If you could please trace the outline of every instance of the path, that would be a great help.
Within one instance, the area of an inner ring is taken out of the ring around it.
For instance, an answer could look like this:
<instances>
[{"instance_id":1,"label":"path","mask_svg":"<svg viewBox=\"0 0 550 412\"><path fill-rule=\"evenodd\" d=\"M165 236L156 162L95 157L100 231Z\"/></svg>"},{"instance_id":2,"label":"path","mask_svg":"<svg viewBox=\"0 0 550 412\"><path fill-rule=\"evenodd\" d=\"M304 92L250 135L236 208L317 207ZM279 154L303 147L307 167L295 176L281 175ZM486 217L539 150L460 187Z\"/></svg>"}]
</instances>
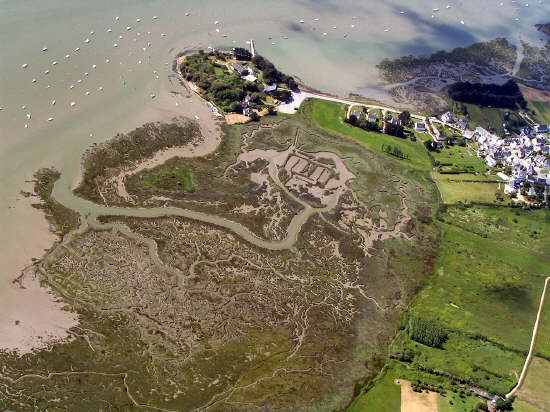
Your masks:
<instances>
[{"instance_id":1,"label":"path","mask_svg":"<svg viewBox=\"0 0 550 412\"><path fill-rule=\"evenodd\" d=\"M540 322L542 318L542 314L543 310L548 287L548 285L550 282L550 276L546 278L540 301L536 319L533 329L533 331L529 351L527 356L517 384L505 397L508 399L514 396L518 390L522 387L528 371L536 345L537 338L540 326Z\"/></svg>"}]
</instances>

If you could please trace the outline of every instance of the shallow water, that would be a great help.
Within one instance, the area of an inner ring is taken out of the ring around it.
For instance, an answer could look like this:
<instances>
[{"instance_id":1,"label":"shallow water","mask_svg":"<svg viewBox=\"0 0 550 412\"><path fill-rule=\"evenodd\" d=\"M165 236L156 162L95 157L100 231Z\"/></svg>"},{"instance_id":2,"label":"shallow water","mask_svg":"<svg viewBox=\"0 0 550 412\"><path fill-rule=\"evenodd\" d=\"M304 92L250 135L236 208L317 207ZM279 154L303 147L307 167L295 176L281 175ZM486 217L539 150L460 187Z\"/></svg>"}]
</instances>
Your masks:
<instances>
[{"instance_id":1,"label":"shallow water","mask_svg":"<svg viewBox=\"0 0 550 412\"><path fill-rule=\"evenodd\" d=\"M94 0L0 0L0 108L0 233L0 290L9 293L11 279L51 244L51 237L44 233L43 216L22 198L18 191L31 188L27 182L38 167L55 165L63 172L62 183L68 187L78 174L81 154L91 143L108 138L118 131L126 131L146 121L193 113L194 107L184 108L185 98L177 108L169 91L175 89L167 79L174 53L187 48L227 45L246 46L246 41L253 38L259 51L285 71L296 75L311 87L342 95L354 92L377 98L384 92L378 83L375 64L383 58L448 49L502 36L516 42L521 38L534 41L542 36L531 27L550 11L549 0L540 0L526 5L504 1L461 1L417 0L413 2L368 0L360 2L347 0L233 0L185 0Z\"/></svg>"}]
</instances>

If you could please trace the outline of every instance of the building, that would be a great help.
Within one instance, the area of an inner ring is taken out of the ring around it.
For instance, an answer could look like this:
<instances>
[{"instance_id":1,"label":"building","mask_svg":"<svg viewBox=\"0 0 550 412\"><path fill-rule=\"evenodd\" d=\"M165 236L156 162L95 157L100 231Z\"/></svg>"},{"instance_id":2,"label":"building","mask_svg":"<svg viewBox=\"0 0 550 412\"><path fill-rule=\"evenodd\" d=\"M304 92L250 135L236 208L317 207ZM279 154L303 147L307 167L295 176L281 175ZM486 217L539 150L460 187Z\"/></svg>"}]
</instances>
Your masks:
<instances>
[{"instance_id":1,"label":"building","mask_svg":"<svg viewBox=\"0 0 550 412\"><path fill-rule=\"evenodd\" d=\"M251 73L243 77L244 80L251 82L255 82L257 81L257 77L255 76L253 76L255 75Z\"/></svg>"},{"instance_id":2,"label":"building","mask_svg":"<svg viewBox=\"0 0 550 412\"><path fill-rule=\"evenodd\" d=\"M273 92L277 90L277 85L266 85L263 90L265 93L269 93Z\"/></svg>"},{"instance_id":3,"label":"building","mask_svg":"<svg viewBox=\"0 0 550 412\"><path fill-rule=\"evenodd\" d=\"M393 118L388 122L395 126L401 126L401 120L399 119Z\"/></svg>"},{"instance_id":4,"label":"building","mask_svg":"<svg viewBox=\"0 0 550 412\"><path fill-rule=\"evenodd\" d=\"M468 129L468 123L463 119L459 119L456 123L456 127L460 130L464 131Z\"/></svg>"},{"instance_id":5,"label":"building","mask_svg":"<svg viewBox=\"0 0 550 412\"><path fill-rule=\"evenodd\" d=\"M362 113L357 111L353 111L350 113L350 117L353 116L358 120L361 118L362 114Z\"/></svg>"},{"instance_id":6,"label":"building","mask_svg":"<svg viewBox=\"0 0 550 412\"><path fill-rule=\"evenodd\" d=\"M422 122L416 122L415 125L415 130L420 131L426 131L427 129L426 124Z\"/></svg>"},{"instance_id":7,"label":"building","mask_svg":"<svg viewBox=\"0 0 550 412\"><path fill-rule=\"evenodd\" d=\"M245 76L249 74L249 70L245 67L238 63L235 62L231 64L231 68L240 75L243 76Z\"/></svg>"},{"instance_id":8,"label":"building","mask_svg":"<svg viewBox=\"0 0 550 412\"><path fill-rule=\"evenodd\" d=\"M538 134L544 134L548 133L548 125L535 125L535 133Z\"/></svg>"},{"instance_id":9,"label":"building","mask_svg":"<svg viewBox=\"0 0 550 412\"><path fill-rule=\"evenodd\" d=\"M445 140L445 133L438 129L436 129L435 132L436 139L440 142Z\"/></svg>"},{"instance_id":10,"label":"building","mask_svg":"<svg viewBox=\"0 0 550 412\"><path fill-rule=\"evenodd\" d=\"M445 123L454 123L455 121L454 116L449 112L447 112L441 116L441 120Z\"/></svg>"},{"instance_id":11,"label":"building","mask_svg":"<svg viewBox=\"0 0 550 412\"><path fill-rule=\"evenodd\" d=\"M372 123L376 123L378 121L378 117L375 115L377 114L369 113L367 117L367 120Z\"/></svg>"}]
</instances>

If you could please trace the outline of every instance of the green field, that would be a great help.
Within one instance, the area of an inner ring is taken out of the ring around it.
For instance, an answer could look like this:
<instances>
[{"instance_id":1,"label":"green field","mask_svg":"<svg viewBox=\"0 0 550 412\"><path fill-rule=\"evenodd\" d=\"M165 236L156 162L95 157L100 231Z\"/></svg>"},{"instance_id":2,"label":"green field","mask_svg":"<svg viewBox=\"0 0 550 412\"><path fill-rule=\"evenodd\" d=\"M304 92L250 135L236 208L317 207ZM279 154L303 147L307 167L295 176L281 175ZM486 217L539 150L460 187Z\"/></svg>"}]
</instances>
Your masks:
<instances>
[{"instance_id":1,"label":"green field","mask_svg":"<svg viewBox=\"0 0 550 412\"><path fill-rule=\"evenodd\" d=\"M306 113L310 112L313 121L321 127L346 137L354 138L372 150L386 157L393 159L397 162L417 169L428 170L432 168L431 162L426 150L420 143L402 139L379 133L368 131L355 127L349 125L343 122L345 115L345 106L342 104L314 99L305 102L303 109ZM409 156L407 160L402 160L387 154L383 151L383 145L390 145L399 147L402 152Z\"/></svg>"},{"instance_id":2,"label":"green field","mask_svg":"<svg viewBox=\"0 0 550 412\"><path fill-rule=\"evenodd\" d=\"M518 397L528 403L532 406L540 408L542 410L550 410L550 393L548 384L550 381L550 361L535 357L532 361L530 365L527 377L525 381L524 385L518 393Z\"/></svg>"},{"instance_id":3,"label":"green field","mask_svg":"<svg viewBox=\"0 0 550 412\"><path fill-rule=\"evenodd\" d=\"M450 174L432 173L442 197L443 202L447 204L455 204L459 202L468 203L499 203L496 196L497 192L502 195L503 191L503 183L497 183L500 179L495 176L476 175L463 173L457 174Z\"/></svg>"},{"instance_id":4,"label":"green field","mask_svg":"<svg viewBox=\"0 0 550 412\"><path fill-rule=\"evenodd\" d=\"M526 124L524 120L514 111L509 109L495 108L483 107L471 104L464 104L467 108L469 117L470 129L479 126L489 129L494 129L498 135L503 135L504 133L503 123L507 123L509 129L517 131L519 127ZM509 114L508 121L506 120L507 114Z\"/></svg>"},{"instance_id":5,"label":"green field","mask_svg":"<svg viewBox=\"0 0 550 412\"><path fill-rule=\"evenodd\" d=\"M367 412L371 411L382 412L395 412L400 410L401 398L401 387L394 383L395 377L390 374L384 374L382 378L378 380L373 389L356 398L347 410L347 412Z\"/></svg>"},{"instance_id":6,"label":"green field","mask_svg":"<svg viewBox=\"0 0 550 412\"><path fill-rule=\"evenodd\" d=\"M438 162L441 171L454 171L467 172L471 173L476 172L481 173L490 169L483 158L478 157L476 153L476 149L473 145L465 146L453 145L455 146L446 146L438 151L430 153L436 162Z\"/></svg>"},{"instance_id":7,"label":"green field","mask_svg":"<svg viewBox=\"0 0 550 412\"><path fill-rule=\"evenodd\" d=\"M435 267L435 276L420 293L410 309L411 315L439 323L448 331L448 338L441 348L435 348L410 340L406 326L398 335L391 346L386 375L418 382L429 389L446 392L446 398L440 398L440 412L470 411L477 399L466 396L464 405L460 403L462 389L458 384L485 389L491 393L507 393L515 384L529 346L532 330L545 277L550 273L550 212L543 210L527 210L502 207L478 206L466 207L452 206L443 211L439 218L441 227L444 232ZM540 359L531 373L527 393L541 393L540 385L546 382L549 361ZM541 356L550 357L550 316L543 316L536 352ZM380 380L372 390L361 394L358 399L369 400L369 392L383 391L384 380ZM532 412L538 411L525 402L517 402L517 411ZM452 405L447 401L454 397ZM484 177L468 175L479 179Z\"/></svg>"},{"instance_id":8,"label":"green field","mask_svg":"<svg viewBox=\"0 0 550 412\"><path fill-rule=\"evenodd\" d=\"M144 174L137 184L143 189L161 193L186 193L193 192L196 188L192 172L187 168L183 166L177 166L173 167L169 166L162 166L159 168L154 170L154 172Z\"/></svg>"},{"instance_id":9,"label":"green field","mask_svg":"<svg viewBox=\"0 0 550 412\"><path fill-rule=\"evenodd\" d=\"M536 115L538 121L550 124L550 103L548 102L544 102L530 101L529 106L535 111Z\"/></svg>"}]
</instances>

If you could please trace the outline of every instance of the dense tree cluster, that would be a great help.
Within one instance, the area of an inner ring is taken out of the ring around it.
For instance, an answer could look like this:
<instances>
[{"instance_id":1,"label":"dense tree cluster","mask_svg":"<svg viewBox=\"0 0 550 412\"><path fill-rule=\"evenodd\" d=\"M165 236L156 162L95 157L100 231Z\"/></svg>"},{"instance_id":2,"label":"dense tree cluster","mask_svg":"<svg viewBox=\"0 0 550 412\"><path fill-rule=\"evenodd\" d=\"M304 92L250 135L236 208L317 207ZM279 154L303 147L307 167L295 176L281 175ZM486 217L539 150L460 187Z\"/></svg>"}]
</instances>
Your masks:
<instances>
[{"instance_id":1,"label":"dense tree cluster","mask_svg":"<svg viewBox=\"0 0 550 412\"><path fill-rule=\"evenodd\" d=\"M346 122L354 126L356 126L366 130L378 132L380 131L380 128L378 122L371 122L366 119L367 118L361 119L357 119L357 117L353 115L349 116L351 117L345 119Z\"/></svg>"},{"instance_id":2,"label":"dense tree cluster","mask_svg":"<svg viewBox=\"0 0 550 412\"><path fill-rule=\"evenodd\" d=\"M243 80L240 76L234 73L228 73L225 67L219 66L209 58L209 54L201 52L200 53L188 56L180 66L180 72L185 79L194 83L199 87L205 90L205 97L214 103L223 111L237 111L242 110L242 106L238 106L244 99L247 94L251 96L253 104L262 104L266 96L260 89L256 83ZM218 73L216 73L216 67L218 67Z\"/></svg>"},{"instance_id":3,"label":"dense tree cluster","mask_svg":"<svg viewBox=\"0 0 550 412\"><path fill-rule=\"evenodd\" d=\"M526 108L527 104L516 82L511 80L502 85L492 84L487 84L464 82L458 82L451 85L448 90L449 95L453 100L468 103L486 106L515 109L519 106L521 108Z\"/></svg>"},{"instance_id":4,"label":"dense tree cluster","mask_svg":"<svg viewBox=\"0 0 550 412\"><path fill-rule=\"evenodd\" d=\"M234 49L234 55L237 60L245 61L249 61L252 59L252 55L250 51L247 49L238 47Z\"/></svg>"},{"instance_id":5,"label":"dense tree cluster","mask_svg":"<svg viewBox=\"0 0 550 412\"><path fill-rule=\"evenodd\" d=\"M422 344L436 348L441 347L446 341L448 337L448 334L444 327L435 321L423 319L418 317L410 317L408 325L408 332L411 339Z\"/></svg>"},{"instance_id":6,"label":"dense tree cluster","mask_svg":"<svg viewBox=\"0 0 550 412\"><path fill-rule=\"evenodd\" d=\"M285 74L281 72L269 61L261 56L257 55L252 58L252 62L258 69L262 71L263 75L264 81L269 84L286 84L290 89L294 89L298 86L294 78Z\"/></svg>"},{"instance_id":7,"label":"dense tree cluster","mask_svg":"<svg viewBox=\"0 0 550 412\"><path fill-rule=\"evenodd\" d=\"M404 137L404 127L401 125L395 124L388 122L387 121L385 128L385 132L386 134L398 137Z\"/></svg>"}]
</instances>

